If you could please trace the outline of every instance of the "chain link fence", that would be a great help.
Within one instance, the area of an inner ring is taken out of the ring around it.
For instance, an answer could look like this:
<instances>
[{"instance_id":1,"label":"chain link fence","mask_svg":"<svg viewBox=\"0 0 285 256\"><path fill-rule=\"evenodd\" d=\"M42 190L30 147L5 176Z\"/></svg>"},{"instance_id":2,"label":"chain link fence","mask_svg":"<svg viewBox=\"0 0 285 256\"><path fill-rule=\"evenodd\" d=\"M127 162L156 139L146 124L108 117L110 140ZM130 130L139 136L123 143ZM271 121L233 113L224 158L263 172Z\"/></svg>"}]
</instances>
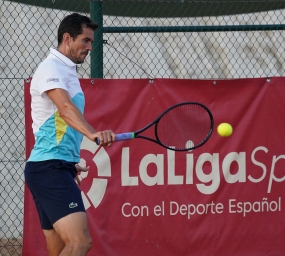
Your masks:
<instances>
[{"instance_id":1,"label":"chain link fence","mask_svg":"<svg viewBox=\"0 0 285 256\"><path fill-rule=\"evenodd\" d=\"M73 12L80 12L102 23L102 64L103 74L103 78L167 78L190 79L222 79L285 76L285 1L258 1L210 0L206 1L168 0L145 0L138 1L130 0L78 1L72 0L20 1L0 1L0 167L0 205L0 255L21 255L23 230L24 186L23 170L25 165L25 138L23 88L24 79L32 76L39 63L47 56L50 47L57 47L57 27L64 16ZM80 78L87 78L91 76L91 68L98 59L94 60L91 54L77 72Z\"/></svg>"}]
</instances>

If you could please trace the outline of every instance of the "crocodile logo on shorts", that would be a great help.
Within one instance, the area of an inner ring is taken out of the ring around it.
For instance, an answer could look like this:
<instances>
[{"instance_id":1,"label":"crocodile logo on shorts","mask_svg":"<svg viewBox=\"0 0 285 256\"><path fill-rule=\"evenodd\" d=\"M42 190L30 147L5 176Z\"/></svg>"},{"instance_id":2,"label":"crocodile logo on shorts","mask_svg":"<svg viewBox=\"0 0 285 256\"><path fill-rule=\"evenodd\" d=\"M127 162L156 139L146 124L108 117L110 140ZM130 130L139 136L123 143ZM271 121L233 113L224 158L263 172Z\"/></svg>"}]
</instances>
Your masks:
<instances>
[{"instance_id":1,"label":"crocodile logo on shorts","mask_svg":"<svg viewBox=\"0 0 285 256\"><path fill-rule=\"evenodd\" d=\"M69 204L69 208L74 208L78 206L78 204L73 202Z\"/></svg>"}]
</instances>

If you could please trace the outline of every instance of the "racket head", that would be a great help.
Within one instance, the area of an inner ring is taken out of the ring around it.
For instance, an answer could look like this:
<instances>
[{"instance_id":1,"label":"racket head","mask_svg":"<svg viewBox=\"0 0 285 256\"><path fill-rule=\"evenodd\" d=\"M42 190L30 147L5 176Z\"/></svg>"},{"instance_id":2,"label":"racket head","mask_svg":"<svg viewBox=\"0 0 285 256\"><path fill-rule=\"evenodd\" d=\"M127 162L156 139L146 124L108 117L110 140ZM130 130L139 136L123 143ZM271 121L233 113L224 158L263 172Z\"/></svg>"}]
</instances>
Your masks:
<instances>
[{"instance_id":1,"label":"racket head","mask_svg":"<svg viewBox=\"0 0 285 256\"><path fill-rule=\"evenodd\" d=\"M214 122L213 116L209 109L201 103L195 102L184 102L175 105L168 109L159 116L156 121L155 128L155 134L157 143L168 149L176 151L187 151L192 150L199 147L203 145L207 142L211 135L213 130Z\"/></svg>"}]
</instances>

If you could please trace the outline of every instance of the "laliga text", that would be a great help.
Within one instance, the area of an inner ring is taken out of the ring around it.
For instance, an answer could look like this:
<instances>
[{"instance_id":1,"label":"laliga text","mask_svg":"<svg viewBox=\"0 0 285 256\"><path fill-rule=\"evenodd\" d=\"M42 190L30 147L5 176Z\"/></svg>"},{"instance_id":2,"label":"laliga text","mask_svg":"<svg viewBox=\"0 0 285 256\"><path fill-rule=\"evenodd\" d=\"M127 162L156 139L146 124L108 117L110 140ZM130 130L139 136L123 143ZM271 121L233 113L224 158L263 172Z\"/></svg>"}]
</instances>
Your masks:
<instances>
[{"instance_id":1,"label":"laliga text","mask_svg":"<svg viewBox=\"0 0 285 256\"><path fill-rule=\"evenodd\" d=\"M189 185L195 185L198 191L203 194L213 194L218 190L221 180L221 174L223 175L226 182L230 184L237 183L244 183L248 182L257 183L264 182L269 171L269 177L267 183L267 193L270 193L272 189L272 184L275 182L279 183L285 181L285 175L280 178L275 176L275 168L278 161L285 160L285 155L273 156L270 168L269 168L260 160L256 160L256 153L261 152L267 154L269 150L265 147L259 146L252 151L251 156L251 161L255 169L259 170L259 177L253 177L246 173L251 171L246 169L246 152L231 152L226 155L224 159L220 159L219 153L204 153L198 156L195 165L194 162L194 155L190 153L186 154L185 175L177 175L175 171L175 151L167 150L166 156L163 154L148 154L143 157L138 166L138 176L130 176L130 155L129 148L122 148L121 178L122 186L138 186L140 181L147 186L164 185L181 185L185 184ZM150 164L155 165L157 170L155 176L149 176L147 170ZM238 166L238 171L233 174L230 172L231 164L235 162ZM210 173L206 173L202 170L205 163L210 163L211 167ZM199 182L194 184L194 172ZM164 158L166 157L167 166L164 166ZM167 178L165 181L164 174L167 171ZM221 163L221 171L220 168L220 161Z\"/></svg>"},{"instance_id":2,"label":"laliga text","mask_svg":"<svg viewBox=\"0 0 285 256\"><path fill-rule=\"evenodd\" d=\"M130 149L126 147L122 149L122 165L121 178L122 186L137 186L143 182L146 186L169 185L193 185L201 194L210 195L215 193L219 188L221 180L221 175L223 175L225 182L229 184L238 183L244 183L245 186L247 182L255 183L266 182L267 194L270 194L274 183L279 183L285 181L285 175L282 177L276 177L275 170L277 162L285 159L285 155L272 156L270 166L266 165L261 158L256 157L257 153L268 154L269 150L263 146L258 146L250 154L251 167L258 170L259 176L250 176L250 170L246 169L247 163L246 152L230 152L222 159L220 159L219 153L206 153L196 156L190 152L186 154L185 170L184 175L177 175L175 168L175 152L170 150L165 154L149 154L144 156L139 163L137 175L130 175ZM163 201L155 206L141 205L135 205L130 202L126 202L122 205L121 210L122 215L127 218L131 217L148 216L152 214L156 216L163 216L167 215L172 216L184 216L188 219L195 215L205 215L222 214L226 212L230 214L239 214L245 218L252 213L281 212L281 196L276 196L269 199L267 196L260 196L260 191L257 199L251 201L229 198L226 203L211 201L207 203L176 202L175 200ZM147 170L150 164L156 165L156 175L149 176ZM237 164L238 170L233 174L229 171L233 161ZM203 171L203 167L206 162L211 165L211 171L206 173ZM194 174L198 181L194 182ZM166 171L167 175L163 175Z\"/></svg>"}]
</instances>

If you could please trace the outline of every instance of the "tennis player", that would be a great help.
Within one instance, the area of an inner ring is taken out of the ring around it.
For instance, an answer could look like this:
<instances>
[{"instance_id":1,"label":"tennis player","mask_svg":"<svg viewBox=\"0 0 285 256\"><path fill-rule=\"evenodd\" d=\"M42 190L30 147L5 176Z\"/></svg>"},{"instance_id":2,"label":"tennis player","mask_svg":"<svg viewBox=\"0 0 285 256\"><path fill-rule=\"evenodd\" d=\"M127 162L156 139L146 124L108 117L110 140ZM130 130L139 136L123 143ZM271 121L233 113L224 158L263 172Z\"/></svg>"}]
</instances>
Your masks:
<instances>
[{"instance_id":1,"label":"tennis player","mask_svg":"<svg viewBox=\"0 0 285 256\"><path fill-rule=\"evenodd\" d=\"M110 146L115 139L115 135L111 130L97 131L87 123L83 116L84 104L84 97L77 74L77 64L83 63L86 57L91 50L95 31L98 26L87 17L74 13L65 17L60 24L58 30L58 49L51 48L48 57L40 64L33 77L30 90L33 125L33 132L35 136L35 144L25 168L25 180L33 196L39 216L42 229L46 238L48 251L50 256L59 255L77 256L84 255L91 249L92 243L87 222L87 218L80 191L76 182L78 171L88 171L90 167L82 168L77 165L80 160L80 145L84 135L92 141L99 137L101 146Z\"/></svg>"}]
</instances>

